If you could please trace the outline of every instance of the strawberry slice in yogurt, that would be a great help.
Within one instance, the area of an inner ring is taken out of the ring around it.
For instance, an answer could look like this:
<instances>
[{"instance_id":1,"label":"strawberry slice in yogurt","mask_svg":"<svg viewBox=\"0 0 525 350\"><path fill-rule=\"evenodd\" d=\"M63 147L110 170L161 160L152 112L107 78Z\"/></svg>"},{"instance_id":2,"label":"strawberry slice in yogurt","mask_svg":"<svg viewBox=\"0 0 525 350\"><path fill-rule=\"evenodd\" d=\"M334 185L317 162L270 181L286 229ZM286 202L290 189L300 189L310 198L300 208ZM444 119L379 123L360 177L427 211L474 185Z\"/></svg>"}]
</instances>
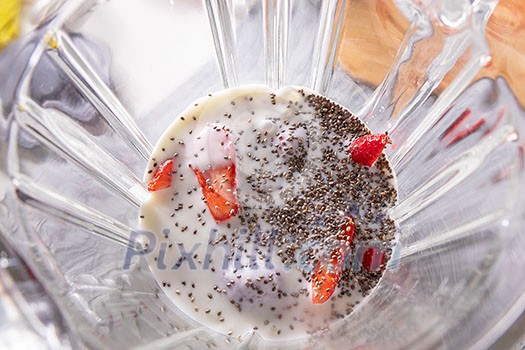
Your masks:
<instances>
[{"instance_id":1,"label":"strawberry slice in yogurt","mask_svg":"<svg viewBox=\"0 0 525 350\"><path fill-rule=\"evenodd\" d=\"M202 192L204 199L211 214L217 223L225 221L236 215L239 208L238 202L235 192L237 185L236 176L235 153L235 148L233 143L230 138L230 131L226 128L217 124L209 124L201 131L194 141L192 149L195 149L194 160L188 164L196 176Z\"/></svg>"}]
</instances>

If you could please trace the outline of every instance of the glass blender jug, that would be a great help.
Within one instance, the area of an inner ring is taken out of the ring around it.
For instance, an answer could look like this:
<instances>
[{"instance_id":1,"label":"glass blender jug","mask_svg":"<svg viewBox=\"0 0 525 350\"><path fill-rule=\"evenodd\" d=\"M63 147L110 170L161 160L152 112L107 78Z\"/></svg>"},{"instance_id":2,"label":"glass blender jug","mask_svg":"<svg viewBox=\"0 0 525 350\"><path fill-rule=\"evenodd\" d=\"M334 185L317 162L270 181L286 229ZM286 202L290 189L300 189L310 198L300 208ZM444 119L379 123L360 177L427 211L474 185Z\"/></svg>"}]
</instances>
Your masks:
<instances>
[{"instance_id":1,"label":"glass blender jug","mask_svg":"<svg viewBox=\"0 0 525 350\"><path fill-rule=\"evenodd\" d=\"M72 1L34 1L26 6L21 36L0 52L2 114L0 118L0 201L2 237L22 259L56 305L64 326L53 328L59 335L54 346L95 348L214 349L327 349L488 348L509 330L525 309L525 280L518 277L524 263L520 253L525 246L522 232L525 208L523 133L525 127L519 83L520 64L512 47L518 47L506 25L518 32L521 25L508 19L517 4L489 0L467 1L284 0L238 1L218 0L194 1L142 0ZM136 239L138 209L146 195L141 177L154 142L182 109L196 98L221 89L258 82L276 88L287 85L307 86L348 108L376 132L388 131L394 142L387 155L398 178L399 201L391 214L399 226L395 251L378 286L360 307L325 333L293 341L267 341L254 332L237 339L214 332L184 316L166 296L147 268ZM506 47L504 59L493 52Z\"/></svg>"}]
</instances>

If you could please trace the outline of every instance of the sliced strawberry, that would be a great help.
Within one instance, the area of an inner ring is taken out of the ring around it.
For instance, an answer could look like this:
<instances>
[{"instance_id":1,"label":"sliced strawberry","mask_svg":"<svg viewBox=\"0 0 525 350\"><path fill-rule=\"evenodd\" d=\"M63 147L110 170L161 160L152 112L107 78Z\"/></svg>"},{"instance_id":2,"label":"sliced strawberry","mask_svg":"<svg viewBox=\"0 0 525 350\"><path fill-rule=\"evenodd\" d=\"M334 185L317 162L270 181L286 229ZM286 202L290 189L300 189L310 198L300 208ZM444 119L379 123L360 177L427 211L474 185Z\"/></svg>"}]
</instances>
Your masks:
<instances>
[{"instance_id":1,"label":"sliced strawberry","mask_svg":"<svg viewBox=\"0 0 525 350\"><path fill-rule=\"evenodd\" d=\"M330 255L329 259L323 261L319 261L314 270L312 277L312 300L314 304L320 304L326 302L334 292L338 284L344 267L343 264L350 250L350 247L354 239L355 225L354 220L349 217L347 223L342 228L342 232L337 238L341 243Z\"/></svg>"},{"instance_id":2,"label":"sliced strawberry","mask_svg":"<svg viewBox=\"0 0 525 350\"><path fill-rule=\"evenodd\" d=\"M169 159L164 162L158 167L152 180L148 184L148 191L152 192L164 189L169 188L171 185L173 166L173 159Z\"/></svg>"},{"instance_id":3,"label":"sliced strawberry","mask_svg":"<svg viewBox=\"0 0 525 350\"><path fill-rule=\"evenodd\" d=\"M388 143L392 143L390 137L386 134L368 134L358 138L351 143L349 151L351 157L354 162L371 167L378 158Z\"/></svg>"},{"instance_id":4,"label":"sliced strawberry","mask_svg":"<svg viewBox=\"0 0 525 350\"><path fill-rule=\"evenodd\" d=\"M237 214L239 208L237 199L234 192L236 188L236 169L233 163L231 165L208 169L204 171L192 168L202 189L202 193L204 197L211 214L217 223L225 221Z\"/></svg>"},{"instance_id":5,"label":"sliced strawberry","mask_svg":"<svg viewBox=\"0 0 525 350\"><path fill-rule=\"evenodd\" d=\"M330 298L338 284L341 274L341 266L339 258L333 255L327 263L319 261L316 266L312 278L312 300L314 304L321 304L325 302Z\"/></svg>"},{"instance_id":6,"label":"sliced strawberry","mask_svg":"<svg viewBox=\"0 0 525 350\"><path fill-rule=\"evenodd\" d=\"M201 187L202 194L210 212L217 223L225 221L237 214L239 208L238 201L235 194L236 186L235 146L231 139L231 131L223 126L216 124L210 124L205 127L193 141L193 146L198 152L199 157L195 159L195 163L190 164L190 167L194 172Z\"/></svg>"},{"instance_id":7,"label":"sliced strawberry","mask_svg":"<svg viewBox=\"0 0 525 350\"><path fill-rule=\"evenodd\" d=\"M363 254L362 261L362 266L366 271L371 272L376 272L379 268L385 261L385 255L383 251L376 247L367 248Z\"/></svg>"}]
</instances>

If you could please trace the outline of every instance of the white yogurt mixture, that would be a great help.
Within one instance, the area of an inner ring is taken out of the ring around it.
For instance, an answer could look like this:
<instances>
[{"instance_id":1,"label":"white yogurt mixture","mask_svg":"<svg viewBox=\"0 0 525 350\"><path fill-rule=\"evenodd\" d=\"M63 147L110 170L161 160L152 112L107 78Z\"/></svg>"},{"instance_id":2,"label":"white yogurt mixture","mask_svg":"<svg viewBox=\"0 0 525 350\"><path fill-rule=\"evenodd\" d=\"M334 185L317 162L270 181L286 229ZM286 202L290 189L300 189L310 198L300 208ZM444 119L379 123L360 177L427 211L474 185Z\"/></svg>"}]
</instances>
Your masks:
<instances>
[{"instance_id":1,"label":"white yogurt mixture","mask_svg":"<svg viewBox=\"0 0 525 350\"><path fill-rule=\"evenodd\" d=\"M323 252L330 248L330 233L350 216L356 221L355 246L378 241L385 247L387 261L395 229L387 211L396 201L395 179L384 155L370 168L358 166L348 160L348 146L353 139L369 132L361 122L341 107L305 89L290 86L274 92L265 86L251 85L225 90L198 100L176 118L159 140L149 161L145 182L151 181L157 168L168 159L174 159L171 187L151 193L141 208L140 227L156 234L157 244L147 258L152 272L165 292L185 315L215 331L233 337L239 337L254 331L267 340L293 340L326 328L333 322L349 314L377 283L385 267L374 273L352 268L353 260L347 263L338 288L327 303L312 304L310 273ZM234 194L238 200L239 210L230 219L217 223L205 202L195 171L229 166L235 165L236 183Z\"/></svg>"}]
</instances>

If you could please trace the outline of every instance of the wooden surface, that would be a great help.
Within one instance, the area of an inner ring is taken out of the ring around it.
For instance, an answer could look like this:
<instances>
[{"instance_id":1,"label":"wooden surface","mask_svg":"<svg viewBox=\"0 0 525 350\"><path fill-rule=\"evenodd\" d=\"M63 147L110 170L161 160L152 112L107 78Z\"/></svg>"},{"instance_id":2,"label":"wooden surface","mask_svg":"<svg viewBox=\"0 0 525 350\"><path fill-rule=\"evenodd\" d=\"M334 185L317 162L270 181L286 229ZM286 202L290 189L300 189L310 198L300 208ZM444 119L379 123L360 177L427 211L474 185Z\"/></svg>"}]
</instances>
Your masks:
<instances>
[{"instance_id":1,"label":"wooden surface","mask_svg":"<svg viewBox=\"0 0 525 350\"><path fill-rule=\"evenodd\" d=\"M341 43L340 54L340 63L344 69L348 70L354 78L374 86L379 84L387 73L406 32L410 24L402 13L397 10L393 0L352 0L348 9L346 24ZM475 79L486 77L494 78L500 76L506 79L514 92L521 105L525 107L525 38L525 0L501 0L487 25L487 39L491 52L492 60L485 68L480 71ZM415 71L404 74L408 80L404 82L405 88L414 89L420 87L420 75ZM439 52L441 41L439 37L430 45L426 43L420 43L426 46L424 51L431 57L435 52ZM447 86L461 67L461 61L446 77L438 89L438 93ZM410 67L417 70L422 67Z\"/></svg>"}]
</instances>

